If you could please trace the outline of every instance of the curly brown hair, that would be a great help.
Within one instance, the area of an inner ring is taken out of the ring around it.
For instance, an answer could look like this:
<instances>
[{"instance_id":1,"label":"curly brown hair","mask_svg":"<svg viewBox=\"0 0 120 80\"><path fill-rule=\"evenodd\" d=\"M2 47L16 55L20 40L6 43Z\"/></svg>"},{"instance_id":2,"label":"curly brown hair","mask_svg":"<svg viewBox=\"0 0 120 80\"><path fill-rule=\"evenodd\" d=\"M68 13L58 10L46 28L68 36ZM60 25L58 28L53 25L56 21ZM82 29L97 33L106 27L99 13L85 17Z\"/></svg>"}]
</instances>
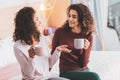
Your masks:
<instances>
[{"instance_id":1,"label":"curly brown hair","mask_svg":"<svg viewBox=\"0 0 120 80\"><path fill-rule=\"evenodd\" d=\"M94 24L93 16L92 16L90 11L88 7L81 3L77 4L71 4L67 9L67 15L69 15L70 10L74 10L77 11L78 15L78 21L80 26L82 30L82 33L86 34L91 33L92 33L90 30L91 27L95 27ZM63 28L66 32L67 31L71 30L71 27L69 27L68 20L67 20L63 26Z\"/></svg>"},{"instance_id":2,"label":"curly brown hair","mask_svg":"<svg viewBox=\"0 0 120 80\"><path fill-rule=\"evenodd\" d=\"M14 41L21 40L21 42L25 42L26 44L31 45L33 44L33 40L32 37L37 41L39 42L40 41L39 38L40 40L39 36L40 38L40 33L36 26L35 27L34 18L35 10L31 7L25 7L21 9L20 9L16 15L15 20L14 18L15 24L15 30L13 34L13 37Z\"/></svg>"}]
</instances>

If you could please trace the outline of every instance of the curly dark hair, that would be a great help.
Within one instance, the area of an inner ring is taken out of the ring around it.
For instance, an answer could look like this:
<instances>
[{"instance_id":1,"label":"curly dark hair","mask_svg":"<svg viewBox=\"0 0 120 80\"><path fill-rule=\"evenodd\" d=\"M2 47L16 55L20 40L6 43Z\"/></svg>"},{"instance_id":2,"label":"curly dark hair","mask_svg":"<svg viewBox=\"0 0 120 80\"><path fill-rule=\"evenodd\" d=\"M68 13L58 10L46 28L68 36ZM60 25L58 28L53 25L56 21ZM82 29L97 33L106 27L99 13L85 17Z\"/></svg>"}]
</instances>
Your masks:
<instances>
[{"instance_id":1,"label":"curly dark hair","mask_svg":"<svg viewBox=\"0 0 120 80\"><path fill-rule=\"evenodd\" d=\"M40 40L39 36L40 38L40 33L36 26L35 27L34 18L35 10L31 7L25 7L21 9L21 11L20 9L16 15L15 20L14 18L15 24L15 30L13 34L13 37L14 41L21 40L21 42L25 42L26 44L31 45L33 44L33 39L31 38L33 38L37 41L39 42L40 41L39 38Z\"/></svg>"},{"instance_id":2,"label":"curly dark hair","mask_svg":"<svg viewBox=\"0 0 120 80\"><path fill-rule=\"evenodd\" d=\"M74 10L77 11L78 15L78 21L80 26L82 30L82 33L87 34L92 32L89 30L92 25L94 28L94 23L93 16L92 16L90 11L88 7L81 3L78 4L71 4L67 9L67 15L69 15L70 10ZM64 23L63 28L66 32L67 31L71 30L71 27L69 27L68 20Z\"/></svg>"}]
</instances>

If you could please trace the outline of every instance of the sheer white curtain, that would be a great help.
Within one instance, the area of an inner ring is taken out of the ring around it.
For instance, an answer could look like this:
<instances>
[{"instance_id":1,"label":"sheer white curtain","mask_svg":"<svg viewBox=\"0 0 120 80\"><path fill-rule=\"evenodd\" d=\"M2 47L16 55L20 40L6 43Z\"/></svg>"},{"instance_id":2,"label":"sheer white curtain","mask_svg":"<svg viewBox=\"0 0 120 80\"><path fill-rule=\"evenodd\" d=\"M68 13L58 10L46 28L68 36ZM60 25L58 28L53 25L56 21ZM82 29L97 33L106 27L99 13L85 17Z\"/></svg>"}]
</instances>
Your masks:
<instances>
[{"instance_id":1,"label":"sheer white curtain","mask_svg":"<svg viewBox=\"0 0 120 80\"><path fill-rule=\"evenodd\" d=\"M94 15L96 23L97 35L95 35L94 39L95 37L95 45L96 43L95 48L97 50L102 50L103 46L103 41L101 40L102 38L103 33L102 32L102 26L100 25L102 25L101 12L101 8L100 1L98 0L93 0L94 4L93 7L94 5Z\"/></svg>"},{"instance_id":2,"label":"sheer white curtain","mask_svg":"<svg viewBox=\"0 0 120 80\"><path fill-rule=\"evenodd\" d=\"M94 0L94 10L96 22L97 30L97 35L96 36L98 40L97 40L99 44L97 45L101 45L97 48L100 50L104 50L104 45L105 47L104 42L104 35L105 29L107 26L107 21L108 7L108 0Z\"/></svg>"}]
</instances>

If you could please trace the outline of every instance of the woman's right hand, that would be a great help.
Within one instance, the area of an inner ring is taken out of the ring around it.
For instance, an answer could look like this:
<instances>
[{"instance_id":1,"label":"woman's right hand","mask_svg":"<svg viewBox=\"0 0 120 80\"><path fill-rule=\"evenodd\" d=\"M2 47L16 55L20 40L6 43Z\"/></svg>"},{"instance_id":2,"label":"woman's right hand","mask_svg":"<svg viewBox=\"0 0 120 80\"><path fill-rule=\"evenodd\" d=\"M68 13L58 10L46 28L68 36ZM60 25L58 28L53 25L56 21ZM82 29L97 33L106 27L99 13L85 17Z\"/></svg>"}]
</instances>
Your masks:
<instances>
[{"instance_id":1,"label":"woman's right hand","mask_svg":"<svg viewBox=\"0 0 120 80\"><path fill-rule=\"evenodd\" d=\"M67 45L61 45L55 48L58 49L56 50L63 52L69 53L73 50L71 50L67 48L69 46Z\"/></svg>"},{"instance_id":2,"label":"woman's right hand","mask_svg":"<svg viewBox=\"0 0 120 80\"><path fill-rule=\"evenodd\" d=\"M34 58L35 54L34 49L32 46L28 51L30 57L33 58Z\"/></svg>"}]
</instances>

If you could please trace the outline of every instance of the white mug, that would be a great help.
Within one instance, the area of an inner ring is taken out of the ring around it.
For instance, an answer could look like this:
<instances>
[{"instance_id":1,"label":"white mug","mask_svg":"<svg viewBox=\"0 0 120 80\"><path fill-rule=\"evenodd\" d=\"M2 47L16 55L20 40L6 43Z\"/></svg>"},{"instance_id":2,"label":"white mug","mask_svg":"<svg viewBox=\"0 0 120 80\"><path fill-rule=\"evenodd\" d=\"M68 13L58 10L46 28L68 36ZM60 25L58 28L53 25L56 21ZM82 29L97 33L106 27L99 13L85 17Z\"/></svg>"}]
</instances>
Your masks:
<instances>
[{"instance_id":1,"label":"white mug","mask_svg":"<svg viewBox=\"0 0 120 80\"><path fill-rule=\"evenodd\" d=\"M80 39L74 39L74 48L76 49L80 49L84 48L84 39L82 38L78 38Z\"/></svg>"},{"instance_id":2,"label":"white mug","mask_svg":"<svg viewBox=\"0 0 120 80\"><path fill-rule=\"evenodd\" d=\"M43 55L42 48L40 47L35 47L35 49L34 50L36 55L38 56L42 56Z\"/></svg>"}]
</instances>

